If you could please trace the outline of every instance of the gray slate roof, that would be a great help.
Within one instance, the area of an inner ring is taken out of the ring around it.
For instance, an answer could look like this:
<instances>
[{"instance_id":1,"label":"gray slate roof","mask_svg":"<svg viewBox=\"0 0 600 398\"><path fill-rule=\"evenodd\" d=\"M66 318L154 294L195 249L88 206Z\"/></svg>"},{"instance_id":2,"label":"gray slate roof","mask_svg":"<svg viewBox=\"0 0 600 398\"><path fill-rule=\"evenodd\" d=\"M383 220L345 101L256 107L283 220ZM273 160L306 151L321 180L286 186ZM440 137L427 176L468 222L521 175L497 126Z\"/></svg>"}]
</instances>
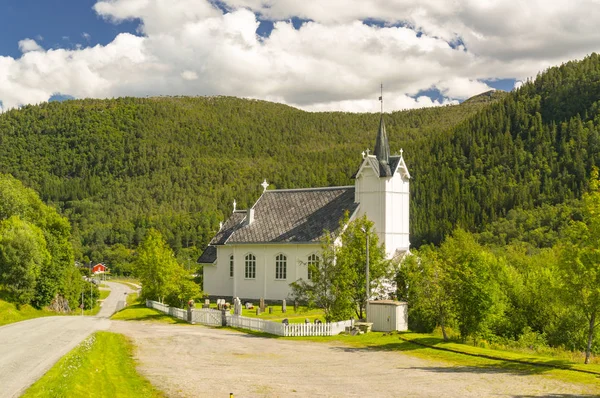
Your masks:
<instances>
[{"instance_id":1,"label":"gray slate roof","mask_svg":"<svg viewBox=\"0 0 600 398\"><path fill-rule=\"evenodd\" d=\"M197 261L197 263L204 264L211 264L215 262L217 258L217 250L215 246L210 245L205 248L205 249Z\"/></svg>"},{"instance_id":2,"label":"gray slate roof","mask_svg":"<svg viewBox=\"0 0 600 398\"><path fill-rule=\"evenodd\" d=\"M347 211L350 217L359 205L354 202L355 192L354 186L339 187L280 190L266 190L253 207L254 219L252 223L247 223L250 210L238 211L234 212L224 224L222 228L211 241L198 260L198 263L211 264L217 259L216 246L228 244L263 243L319 243L325 236L325 230L334 234Z\"/></svg>"},{"instance_id":3,"label":"gray slate roof","mask_svg":"<svg viewBox=\"0 0 600 398\"><path fill-rule=\"evenodd\" d=\"M236 230L240 228L247 215L247 210L236 210L226 221L220 231L214 237L209 244L212 245L223 245L230 237Z\"/></svg>"},{"instance_id":4,"label":"gray slate roof","mask_svg":"<svg viewBox=\"0 0 600 398\"><path fill-rule=\"evenodd\" d=\"M354 202L354 186L350 187L339 187L265 191L254 206L254 221L248 225L246 220L233 231L226 243L300 243L319 242L325 235L324 230L334 232L339 228L339 224L347 211L351 215L359 205Z\"/></svg>"}]
</instances>

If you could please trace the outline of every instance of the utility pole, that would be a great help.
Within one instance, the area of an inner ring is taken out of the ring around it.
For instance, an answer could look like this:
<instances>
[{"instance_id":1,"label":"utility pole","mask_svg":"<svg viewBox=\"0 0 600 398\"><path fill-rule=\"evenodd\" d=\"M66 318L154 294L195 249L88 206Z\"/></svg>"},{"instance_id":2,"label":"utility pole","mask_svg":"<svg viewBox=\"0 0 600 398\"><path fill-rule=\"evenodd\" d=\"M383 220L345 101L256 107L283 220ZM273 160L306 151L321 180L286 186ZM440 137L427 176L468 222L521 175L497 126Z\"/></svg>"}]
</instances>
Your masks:
<instances>
[{"instance_id":1,"label":"utility pole","mask_svg":"<svg viewBox=\"0 0 600 398\"><path fill-rule=\"evenodd\" d=\"M366 317L367 305L370 295L370 287L369 264L369 231L367 227L363 227L362 230L365 234L366 240L366 268L365 272L366 272L365 301L365 320L366 322Z\"/></svg>"},{"instance_id":2,"label":"utility pole","mask_svg":"<svg viewBox=\"0 0 600 398\"><path fill-rule=\"evenodd\" d=\"M369 264L369 234L367 229L366 234L366 303L367 301L368 302L370 295L370 285ZM366 308L365 306L365 310L366 312Z\"/></svg>"}]
</instances>

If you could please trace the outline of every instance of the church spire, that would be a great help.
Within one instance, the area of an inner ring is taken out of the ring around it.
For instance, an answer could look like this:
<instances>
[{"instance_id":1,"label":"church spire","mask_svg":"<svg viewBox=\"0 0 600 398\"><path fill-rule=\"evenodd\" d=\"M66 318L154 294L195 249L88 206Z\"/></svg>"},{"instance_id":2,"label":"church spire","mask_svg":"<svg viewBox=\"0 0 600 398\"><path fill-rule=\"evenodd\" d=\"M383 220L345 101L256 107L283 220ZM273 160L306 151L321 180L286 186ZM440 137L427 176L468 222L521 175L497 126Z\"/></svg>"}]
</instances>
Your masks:
<instances>
[{"instance_id":1,"label":"church spire","mask_svg":"<svg viewBox=\"0 0 600 398\"><path fill-rule=\"evenodd\" d=\"M381 164L385 165L389 164L390 150L384 122L383 117L383 83L380 87L381 93L379 100L381 103L381 115L379 129L376 141L376 144L374 154Z\"/></svg>"},{"instance_id":2,"label":"church spire","mask_svg":"<svg viewBox=\"0 0 600 398\"><path fill-rule=\"evenodd\" d=\"M384 122L383 115L382 113L379 127L374 154L381 164L388 164L390 155L390 149Z\"/></svg>"}]
</instances>

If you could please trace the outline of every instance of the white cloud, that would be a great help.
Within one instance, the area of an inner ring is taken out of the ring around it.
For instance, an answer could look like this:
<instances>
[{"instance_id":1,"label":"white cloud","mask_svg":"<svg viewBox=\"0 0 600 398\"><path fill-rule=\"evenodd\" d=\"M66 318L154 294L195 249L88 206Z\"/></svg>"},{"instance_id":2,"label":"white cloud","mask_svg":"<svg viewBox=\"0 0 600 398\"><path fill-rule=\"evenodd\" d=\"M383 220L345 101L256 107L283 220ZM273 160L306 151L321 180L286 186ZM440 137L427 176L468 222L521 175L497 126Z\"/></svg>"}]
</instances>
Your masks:
<instances>
[{"instance_id":1,"label":"white cloud","mask_svg":"<svg viewBox=\"0 0 600 398\"><path fill-rule=\"evenodd\" d=\"M33 51L41 51L45 50L34 40L29 38L21 40L18 43L19 48L22 53L25 53Z\"/></svg>"},{"instance_id":2,"label":"white cloud","mask_svg":"<svg viewBox=\"0 0 600 398\"><path fill-rule=\"evenodd\" d=\"M524 82L520 80L516 80L514 84L513 90L516 90L521 87L524 83Z\"/></svg>"},{"instance_id":3,"label":"white cloud","mask_svg":"<svg viewBox=\"0 0 600 398\"><path fill-rule=\"evenodd\" d=\"M191 81L192 80L196 80L198 79L198 75L196 72L187 70L181 73L181 77L185 80Z\"/></svg>"},{"instance_id":4,"label":"white cloud","mask_svg":"<svg viewBox=\"0 0 600 398\"><path fill-rule=\"evenodd\" d=\"M83 31L82 36L85 40L89 42L91 38L91 35L89 34L90 33L84 32Z\"/></svg>"},{"instance_id":5,"label":"white cloud","mask_svg":"<svg viewBox=\"0 0 600 398\"><path fill-rule=\"evenodd\" d=\"M482 82L466 78L454 77L441 82L436 86L444 96L463 100L487 91L493 90L493 88Z\"/></svg>"},{"instance_id":6,"label":"white cloud","mask_svg":"<svg viewBox=\"0 0 600 398\"><path fill-rule=\"evenodd\" d=\"M223 0L229 11L224 13L207 0L103 0L96 3L94 10L111 24L126 20L140 20L139 35L119 34L110 44L64 50L45 50L33 39L25 39L18 43L23 54L20 58L0 57L0 98L5 108L47 100L55 91L81 97L97 97L163 95L230 95L279 101L310 110L378 111L378 83L384 82L386 110L443 105L491 89L483 80L506 78L525 79L550 66L600 50L600 4L598 0L581 0L575 8L566 0L520 2L516 0L470 0L447 2L432 0L277 0ZM259 24L256 14L275 21L273 30L268 38L260 38L255 34ZM417 93L436 87L445 99L439 103ZM311 20L297 30L289 20L292 15ZM359 21L368 18L382 20L384 27L370 26Z\"/></svg>"}]
</instances>

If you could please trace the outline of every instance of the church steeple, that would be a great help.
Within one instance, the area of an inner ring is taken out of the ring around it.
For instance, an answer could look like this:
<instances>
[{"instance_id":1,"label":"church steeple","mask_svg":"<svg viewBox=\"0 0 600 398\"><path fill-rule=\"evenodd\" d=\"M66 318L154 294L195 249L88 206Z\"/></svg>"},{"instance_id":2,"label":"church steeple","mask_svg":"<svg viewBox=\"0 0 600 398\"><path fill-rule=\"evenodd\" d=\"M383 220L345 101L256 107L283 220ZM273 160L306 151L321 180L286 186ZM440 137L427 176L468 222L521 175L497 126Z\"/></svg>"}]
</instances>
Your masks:
<instances>
[{"instance_id":1,"label":"church steeple","mask_svg":"<svg viewBox=\"0 0 600 398\"><path fill-rule=\"evenodd\" d=\"M381 116L379 128L375 146L374 154L381 164L385 165L389 164L390 152L389 144L385 127L384 118L383 120L383 113Z\"/></svg>"}]
</instances>

